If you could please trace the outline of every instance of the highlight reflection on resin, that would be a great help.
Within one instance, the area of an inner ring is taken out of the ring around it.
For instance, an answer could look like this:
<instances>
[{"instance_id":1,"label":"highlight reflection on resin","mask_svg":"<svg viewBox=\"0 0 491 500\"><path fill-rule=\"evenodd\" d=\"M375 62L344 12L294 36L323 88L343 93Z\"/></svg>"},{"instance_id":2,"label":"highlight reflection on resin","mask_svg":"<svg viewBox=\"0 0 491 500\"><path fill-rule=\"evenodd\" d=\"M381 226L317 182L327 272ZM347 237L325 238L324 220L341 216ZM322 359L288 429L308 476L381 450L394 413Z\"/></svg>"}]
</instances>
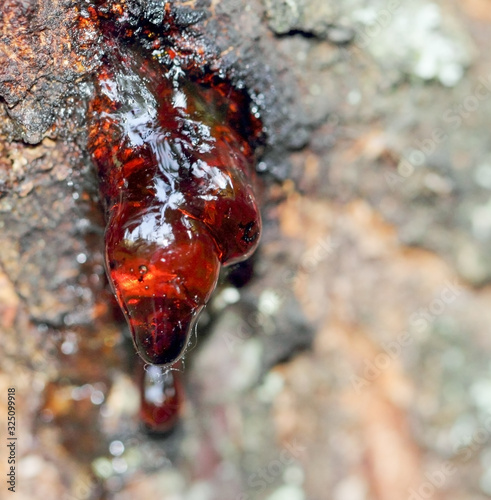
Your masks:
<instances>
[{"instance_id":1,"label":"highlight reflection on resin","mask_svg":"<svg viewBox=\"0 0 491 500\"><path fill-rule=\"evenodd\" d=\"M171 370L153 365L148 365L145 368L141 362L137 365L138 372L141 398L140 413L140 419L146 429L155 433L166 433L173 429L179 419L180 414L182 410L182 402L184 398L183 392L182 373L182 366L179 361Z\"/></svg>"},{"instance_id":2,"label":"highlight reflection on resin","mask_svg":"<svg viewBox=\"0 0 491 500\"><path fill-rule=\"evenodd\" d=\"M198 316L215 288L221 266L247 259L257 246L261 228L260 216L252 189L254 171L253 154L245 133L243 94L223 82L189 80L177 66L168 69L133 48L109 42L108 54L96 83L96 94L90 104L89 150L98 169L101 192L107 208L107 224L105 236L107 271L118 301L128 321L136 349L145 362L160 365L170 365L182 356Z\"/></svg>"}]
</instances>

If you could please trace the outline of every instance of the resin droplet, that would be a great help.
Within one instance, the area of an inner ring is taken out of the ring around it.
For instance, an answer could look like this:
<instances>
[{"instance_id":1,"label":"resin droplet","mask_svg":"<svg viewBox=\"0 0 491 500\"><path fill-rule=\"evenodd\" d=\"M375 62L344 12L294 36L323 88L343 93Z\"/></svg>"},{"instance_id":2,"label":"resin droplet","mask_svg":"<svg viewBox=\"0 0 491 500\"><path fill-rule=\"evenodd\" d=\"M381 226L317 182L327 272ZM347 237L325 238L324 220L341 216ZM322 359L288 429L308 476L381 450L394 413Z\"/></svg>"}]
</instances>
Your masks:
<instances>
[{"instance_id":1,"label":"resin droplet","mask_svg":"<svg viewBox=\"0 0 491 500\"><path fill-rule=\"evenodd\" d=\"M140 418L145 427L152 432L161 433L166 433L173 429L177 422L181 411L183 396L182 376L181 367L179 363L173 369L165 371L161 367L149 365L145 369L140 362L139 367L140 391L141 395Z\"/></svg>"},{"instance_id":2,"label":"resin droplet","mask_svg":"<svg viewBox=\"0 0 491 500\"><path fill-rule=\"evenodd\" d=\"M106 204L108 217L105 237L108 274L119 303L127 318L137 351L146 363L169 366L182 356L198 316L215 288L221 265L228 265L247 258L257 247L262 223L251 186L254 173L251 148L246 140L247 109L242 113L244 95L224 84L199 83L186 79L181 72L170 71L135 49L113 45L96 83L96 94L89 107L90 121L89 149L98 168L101 192Z\"/></svg>"},{"instance_id":3,"label":"resin droplet","mask_svg":"<svg viewBox=\"0 0 491 500\"><path fill-rule=\"evenodd\" d=\"M175 210L167 209L160 213L156 210L131 212L125 210L112 214L106 232L106 255L110 275L119 302L129 322L136 349L146 363L162 365L173 363L183 352L198 314L204 306L216 284L218 277L220 264L217 257L214 241L201 222L190 218ZM142 268L148 269L145 274L140 273Z\"/></svg>"}]
</instances>

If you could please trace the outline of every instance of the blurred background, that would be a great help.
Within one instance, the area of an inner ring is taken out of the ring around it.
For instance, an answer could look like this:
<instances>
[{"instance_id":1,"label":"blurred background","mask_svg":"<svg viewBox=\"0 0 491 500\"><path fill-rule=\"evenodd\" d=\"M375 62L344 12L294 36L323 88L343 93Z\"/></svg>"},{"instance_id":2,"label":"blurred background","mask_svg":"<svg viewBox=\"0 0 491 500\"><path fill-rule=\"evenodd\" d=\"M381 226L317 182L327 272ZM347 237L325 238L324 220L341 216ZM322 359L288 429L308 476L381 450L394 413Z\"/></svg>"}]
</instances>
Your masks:
<instances>
[{"instance_id":1,"label":"blurred background","mask_svg":"<svg viewBox=\"0 0 491 500\"><path fill-rule=\"evenodd\" d=\"M100 62L96 36L89 25L82 33L73 26L89 3L6 0L0 7L0 330L0 498L7 497L7 388L15 386L17 411L17 499L130 500L148 498L167 500L483 500L491 497L491 289L491 153L489 136L491 105L491 2L487 0L442 1L356 0L227 0L170 2L170 9L207 13L195 25L220 48L224 69L234 68L253 96L270 137L257 168L263 173L264 240L252 262L225 275L197 330L183 367L184 398L179 425L165 436L146 433L139 420L139 374L123 320L115 315L103 268L103 216L98 201L96 175L85 150L85 110L92 88L88 77ZM165 2L144 0L126 3L146 19L161 12Z\"/></svg>"}]
</instances>

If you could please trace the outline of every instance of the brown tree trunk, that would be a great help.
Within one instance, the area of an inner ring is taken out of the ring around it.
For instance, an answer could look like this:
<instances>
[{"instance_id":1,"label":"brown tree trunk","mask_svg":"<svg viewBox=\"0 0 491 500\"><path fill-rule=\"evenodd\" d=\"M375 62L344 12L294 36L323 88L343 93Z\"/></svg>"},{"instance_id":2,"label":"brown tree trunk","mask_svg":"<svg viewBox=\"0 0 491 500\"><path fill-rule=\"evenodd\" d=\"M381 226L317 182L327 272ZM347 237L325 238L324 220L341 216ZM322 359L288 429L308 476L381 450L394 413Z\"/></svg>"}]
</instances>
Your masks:
<instances>
[{"instance_id":1,"label":"brown tree trunk","mask_svg":"<svg viewBox=\"0 0 491 500\"><path fill-rule=\"evenodd\" d=\"M268 136L258 166L264 173L264 235L251 280L236 293L225 280L216 294L185 363L186 402L180 426L170 435L157 439L142 432L138 420L138 395L133 348L114 309L103 266L103 215L99 200L96 174L86 150L86 110L105 45L90 19L90 4L67 0L4 0L0 6L0 448L0 491L8 493L7 389L16 389L16 498L125 499L153 498L331 500L485 499L491 495L488 444L491 431L489 360L491 233L489 119L491 111L490 15L488 0L428 1L234 0L167 2L184 31L189 24L218 56L214 69L243 84L257 105ZM121 3L131 17L160 25L166 3L159 0L128 0Z\"/></svg>"}]
</instances>

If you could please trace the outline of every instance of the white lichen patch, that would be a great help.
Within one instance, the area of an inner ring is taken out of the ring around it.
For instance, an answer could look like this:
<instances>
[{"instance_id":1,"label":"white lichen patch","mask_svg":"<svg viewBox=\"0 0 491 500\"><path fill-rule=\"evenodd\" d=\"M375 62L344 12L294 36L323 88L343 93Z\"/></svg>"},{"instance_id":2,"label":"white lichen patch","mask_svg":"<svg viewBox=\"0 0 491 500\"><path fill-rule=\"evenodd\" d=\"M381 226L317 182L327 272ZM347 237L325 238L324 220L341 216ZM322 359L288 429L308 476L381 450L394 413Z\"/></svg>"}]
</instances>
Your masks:
<instances>
[{"instance_id":1,"label":"white lichen patch","mask_svg":"<svg viewBox=\"0 0 491 500\"><path fill-rule=\"evenodd\" d=\"M448 87L455 86L462 78L466 69L472 62L475 50L472 41L455 18L448 14L444 14L437 3L422 0L404 3L397 0L376 2L353 11L350 19L356 24L356 44L371 54L382 67L396 68L400 74L404 74L424 80L435 80Z\"/></svg>"},{"instance_id":2,"label":"white lichen patch","mask_svg":"<svg viewBox=\"0 0 491 500\"><path fill-rule=\"evenodd\" d=\"M297 31L311 34L320 38L331 38L329 33L340 29L352 33L333 43L344 43L351 40L354 33L354 43L364 51L368 52L383 67L395 74L400 78L405 75L427 81L437 81L447 87L453 87L461 80L467 67L471 64L475 54L474 43L458 20L447 8L444 12L438 3L425 0L416 0L412 2L403 2L399 0L374 0L369 2L362 0L347 0L341 4L330 0L263 0L270 28L277 34L284 34Z\"/></svg>"}]
</instances>

